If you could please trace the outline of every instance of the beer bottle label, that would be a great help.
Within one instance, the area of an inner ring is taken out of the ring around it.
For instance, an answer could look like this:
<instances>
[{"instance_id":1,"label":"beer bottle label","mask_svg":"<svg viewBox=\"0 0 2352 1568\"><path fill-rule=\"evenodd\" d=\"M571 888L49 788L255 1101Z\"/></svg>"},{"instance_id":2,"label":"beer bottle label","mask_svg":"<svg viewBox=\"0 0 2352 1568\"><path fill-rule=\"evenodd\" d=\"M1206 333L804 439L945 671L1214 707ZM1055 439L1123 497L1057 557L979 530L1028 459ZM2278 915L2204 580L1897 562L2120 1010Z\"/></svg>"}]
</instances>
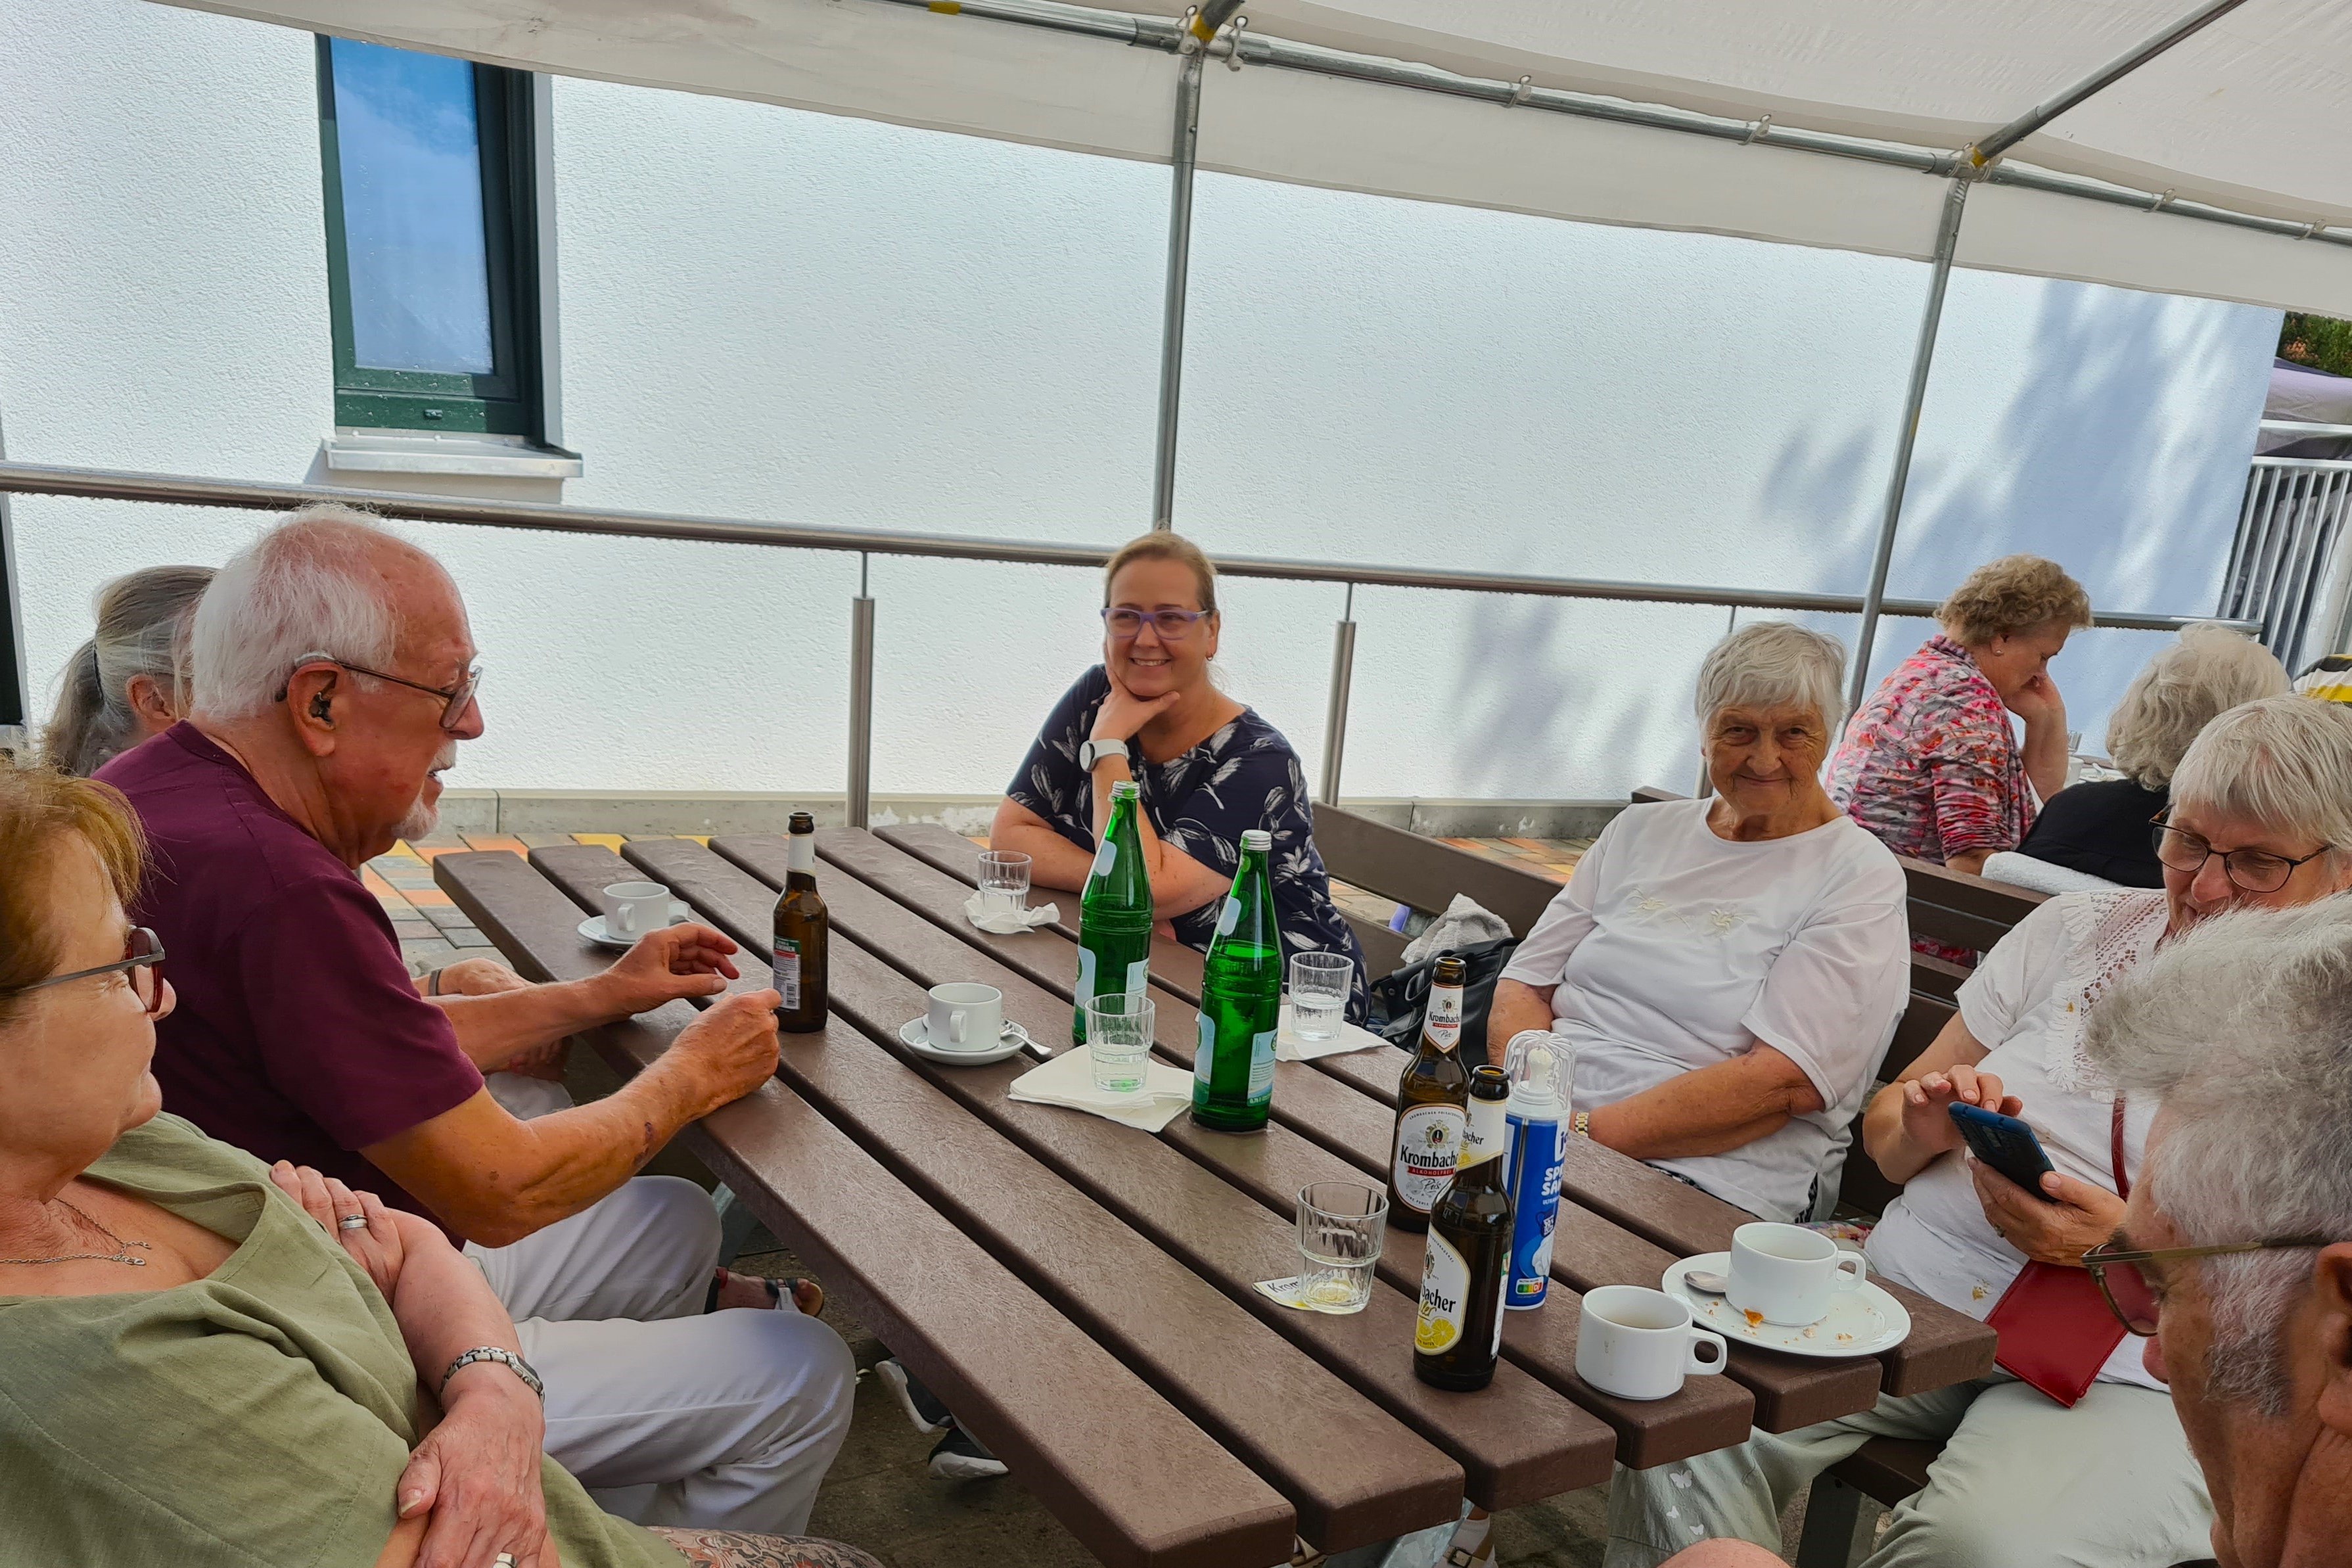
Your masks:
<instances>
[{"instance_id":1,"label":"beer bottle label","mask_svg":"<svg viewBox=\"0 0 2352 1568\"><path fill-rule=\"evenodd\" d=\"M1458 1046L1463 1026L1463 994L1458 988L1433 986L1430 993L1424 1028L1426 1035L1441 1052L1451 1055Z\"/></svg>"},{"instance_id":2,"label":"beer bottle label","mask_svg":"<svg viewBox=\"0 0 2352 1568\"><path fill-rule=\"evenodd\" d=\"M1099 846L1090 871L1090 878L1107 876L1115 866L1118 857L1118 845L1115 840L1106 837Z\"/></svg>"},{"instance_id":3,"label":"beer bottle label","mask_svg":"<svg viewBox=\"0 0 2352 1568\"><path fill-rule=\"evenodd\" d=\"M1437 1355L1453 1348L1462 1337L1467 1313L1470 1271L1466 1259L1440 1234L1433 1229L1426 1237L1423 1277L1420 1294L1415 1335L1416 1351Z\"/></svg>"},{"instance_id":4,"label":"beer bottle label","mask_svg":"<svg viewBox=\"0 0 2352 1568\"><path fill-rule=\"evenodd\" d=\"M1409 1107L1399 1118L1391 1178L1398 1193L1413 1210L1425 1214L1433 1208L1454 1174L1465 1122L1465 1110L1450 1104L1424 1104Z\"/></svg>"},{"instance_id":5,"label":"beer bottle label","mask_svg":"<svg viewBox=\"0 0 2352 1568\"><path fill-rule=\"evenodd\" d=\"M776 939L774 945L772 969L772 982L782 999L781 1005L786 1009L796 1009L802 1005L801 989L801 944L793 939Z\"/></svg>"}]
</instances>

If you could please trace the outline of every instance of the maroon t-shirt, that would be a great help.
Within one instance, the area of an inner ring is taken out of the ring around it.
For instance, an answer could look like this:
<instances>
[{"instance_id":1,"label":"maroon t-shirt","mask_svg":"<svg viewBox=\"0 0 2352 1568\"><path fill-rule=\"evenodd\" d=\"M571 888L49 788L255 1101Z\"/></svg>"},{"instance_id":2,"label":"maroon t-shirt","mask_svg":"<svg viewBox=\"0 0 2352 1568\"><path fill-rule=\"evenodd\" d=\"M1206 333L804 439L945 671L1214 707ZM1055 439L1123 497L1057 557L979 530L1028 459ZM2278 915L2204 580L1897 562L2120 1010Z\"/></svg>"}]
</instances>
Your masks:
<instances>
[{"instance_id":1,"label":"maroon t-shirt","mask_svg":"<svg viewBox=\"0 0 2352 1568\"><path fill-rule=\"evenodd\" d=\"M132 919L156 931L167 953L164 971L178 997L174 1011L159 1024L154 1068L167 1110L262 1159L308 1164L414 1213L430 1211L356 1152L457 1107L483 1088L443 1011L417 995L387 915L356 874L278 807L241 764L184 721L111 761L96 775L128 795L144 824L152 860Z\"/></svg>"}]
</instances>

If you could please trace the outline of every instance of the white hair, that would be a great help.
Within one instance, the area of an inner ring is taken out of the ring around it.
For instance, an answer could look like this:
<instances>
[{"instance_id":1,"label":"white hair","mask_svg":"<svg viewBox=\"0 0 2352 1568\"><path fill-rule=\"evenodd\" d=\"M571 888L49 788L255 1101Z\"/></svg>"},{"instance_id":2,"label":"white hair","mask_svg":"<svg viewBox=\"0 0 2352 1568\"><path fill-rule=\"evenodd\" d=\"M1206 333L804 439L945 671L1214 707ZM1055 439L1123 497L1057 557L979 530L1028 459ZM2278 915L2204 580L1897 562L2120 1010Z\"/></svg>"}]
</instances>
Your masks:
<instances>
[{"instance_id":1,"label":"white hair","mask_svg":"<svg viewBox=\"0 0 2352 1568\"><path fill-rule=\"evenodd\" d=\"M2273 831L2315 838L2328 847L2335 865L2352 858L2352 710L2344 705L2291 694L2242 703L2210 721L2190 744L2171 779L2171 808L2194 807L2260 825Z\"/></svg>"},{"instance_id":2,"label":"white hair","mask_svg":"<svg viewBox=\"0 0 2352 1568\"><path fill-rule=\"evenodd\" d=\"M2106 746L2116 766L2147 790L2163 792L2193 740L2215 716L2243 702L2285 694L2292 685L2284 666L2266 647L2240 633L2213 622L2199 622L2182 628L2176 640L2158 651L2130 684L2106 726Z\"/></svg>"},{"instance_id":3,"label":"white hair","mask_svg":"<svg viewBox=\"0 0 2352 1568\"><path fill-rule=\"evenodd\" d=\"M196 608L189 639L195 710L208 719L233 720L258 715L281 699L287 679L306 656L320 654L381 668L394 657L399 621L378 563L379 552L393 536L368 515L340 504L320 504L292 512L226 563Z\"/></svg>"},{"instance_id":4,"label":"white hair","mask_svg":"<svg viewBox=\"0 0 2352 1568\"><path fill-rule=\"evenodd\" d=\"M2147 1196L2193 1246L2315 1237L2350 1241L2352 1237L2352 900L2339 895L2288 910L2245 910L2211 918L2116 983L2089 1019L2085 1049L2124 1092L2163 1101L2168 1130L2142 1172ZM2208 1384L2217 1399L2251 1405L2273 1420L2285 1413L2290 1389L2281 1335L2298 1293L2313 1276L2310 1251L2279 1249L2198 1261L2213 1319Z\"/></svg>"},{"instance_id":5,"label":"white hair","mask_svg":"<svg viewBox=\"0 0 2352 1568\"><path fill-rule=\"evenodd\" d=\"M1834 638L1783 621L1761 621L1739 628L1716 644L1704 661L1696 685L1695 712L1702 727L1726 707L1792 705L1815 710L1832 734L1843 716L1844 649Z\"/></svg>"}]
</instances>

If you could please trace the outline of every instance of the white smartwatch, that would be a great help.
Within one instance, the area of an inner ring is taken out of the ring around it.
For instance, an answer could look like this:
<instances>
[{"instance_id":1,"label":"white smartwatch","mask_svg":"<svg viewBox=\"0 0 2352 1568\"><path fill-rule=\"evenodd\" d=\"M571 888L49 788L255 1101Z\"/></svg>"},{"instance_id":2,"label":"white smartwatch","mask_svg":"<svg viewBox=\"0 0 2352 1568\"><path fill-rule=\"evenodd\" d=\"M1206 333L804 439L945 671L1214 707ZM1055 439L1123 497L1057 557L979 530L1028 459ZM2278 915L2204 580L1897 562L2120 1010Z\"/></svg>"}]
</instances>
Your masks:
<instances>
[{"instance_id":1,"label":"white smartwatch","mask_svg":"<svg viewBox=\"0 0 2352 1568\"><path fill-rule=\"evenodd\" d=\"M1089 740L1082 742L1078 750L1078 758L1082 770L1089 775L1101 762L1113 757L1125 761L1129 757L1128 742L1124 740Z\"/></svg>"}]
</instances>

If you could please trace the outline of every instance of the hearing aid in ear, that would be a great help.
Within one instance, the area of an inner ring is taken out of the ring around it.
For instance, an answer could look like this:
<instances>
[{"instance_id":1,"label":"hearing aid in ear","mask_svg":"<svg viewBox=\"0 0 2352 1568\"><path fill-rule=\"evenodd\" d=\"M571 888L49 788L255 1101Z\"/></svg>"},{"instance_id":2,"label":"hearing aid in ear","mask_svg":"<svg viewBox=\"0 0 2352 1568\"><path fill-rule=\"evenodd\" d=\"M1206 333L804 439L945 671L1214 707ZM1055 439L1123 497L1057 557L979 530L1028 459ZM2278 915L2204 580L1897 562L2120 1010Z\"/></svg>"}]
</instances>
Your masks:
<instances>
[{"instance_id":1,"label":"hearing aid in ear","mask_svg":"<svg viewBox=\"0 0 2352 1568\"><path fill-rule=\"evenodd\" d=\"M314 695L310 707L310 717L324 721L331 721L331 699L322 691Z\"/></svg>"}]
</instances>

